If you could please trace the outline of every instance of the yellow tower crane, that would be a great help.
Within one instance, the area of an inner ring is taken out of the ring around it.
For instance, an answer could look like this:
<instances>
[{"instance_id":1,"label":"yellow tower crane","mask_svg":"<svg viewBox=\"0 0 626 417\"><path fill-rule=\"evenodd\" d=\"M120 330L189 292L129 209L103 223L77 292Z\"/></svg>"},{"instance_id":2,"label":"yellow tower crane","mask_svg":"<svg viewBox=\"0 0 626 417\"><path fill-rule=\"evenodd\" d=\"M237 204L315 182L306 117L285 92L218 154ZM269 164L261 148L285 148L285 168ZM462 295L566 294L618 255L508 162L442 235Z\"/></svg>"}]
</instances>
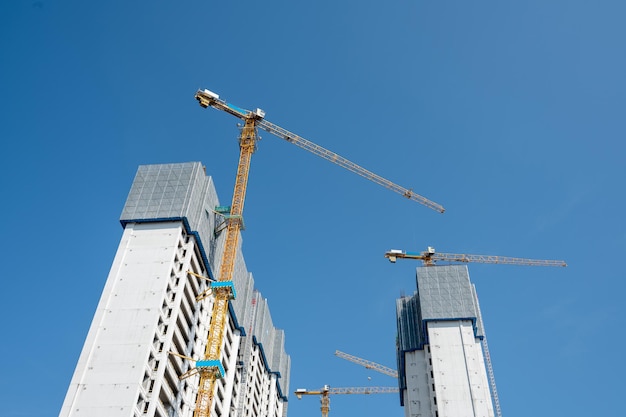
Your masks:
<instances>
[{"instance_id":1,"label":"yellow tower crane","mask_svg":"<svg viewBox=\"0 0 626 417\"><path fill-rule=\"evenodd\" d=\"M325 385L324 387L318 390L296 389L295 394L298 399L302 399L302 395L320 395L321 411L322 417L327 417L330 410L330 400L329 395L334 394L368 394L391 393L398 393L400 388L394 387L356 387L334 388L329 387L329 385Z\"/></svg>"},{"instance_id":2,"label":"yellow tower crane","mask_svg":"<svg viewBox=\"0 0 626 417\"><path fill-rule=\"evenodd\" d=\"M341 358L363 366L367 369L371 369L392 377L398 379L398 374L397 370L387 367L371 361L367 360L336 350L335 355Z\"/></svg>"},{"instance_id":3,"label":"yellow tower crane","mask_svg":"<svg viewBox=\"0 0 626 417\"><path fill-rule=\"evenodd\" d=\"M500 256L486 255L476 255L443 253L437 253L433 247L428 247L427 250L420 253L397 250L393 249L386 252L384 256L389 259L390 262L395 263L397 259L412 259L421 260L425 266L432 266L438 261L454 263L467 263L471 262L493 264L510 264L534 266L557 266L564 267L568 265L562 260L541 260Z\"/></svg>"},{"instance_id":4,"label":"yellow tower crane","mask_svg":"<svg viewBox=\"0 0 626 417\"><path fill-rule=\"evenodd\" d=\"M226 236L217 282L211 283L211 293L215 296L204 360L196 362L196 368L200 375L200 379L194 417L209 417L212 405L216 379L224 377L224 368L221 362L223 334L227 318L229 301L235 297L235 289L232 282L238 240L243 221L242 217L251 158L256 149L258 127L272 134L402 195L411 200L416 201L432 209L444 213L443 207L413 192L379 176L340 156L278 126L266 121L264 111L258 108L253 111L247 110L228 103L218 97L219 95L206 89L196 91L195 97L203 108L211 107L228 113L244 121L239 138L240 153L230 213L227 217ZM207 293L199 294L198 299L205 297Z\"/></svg>"}]
</instances>

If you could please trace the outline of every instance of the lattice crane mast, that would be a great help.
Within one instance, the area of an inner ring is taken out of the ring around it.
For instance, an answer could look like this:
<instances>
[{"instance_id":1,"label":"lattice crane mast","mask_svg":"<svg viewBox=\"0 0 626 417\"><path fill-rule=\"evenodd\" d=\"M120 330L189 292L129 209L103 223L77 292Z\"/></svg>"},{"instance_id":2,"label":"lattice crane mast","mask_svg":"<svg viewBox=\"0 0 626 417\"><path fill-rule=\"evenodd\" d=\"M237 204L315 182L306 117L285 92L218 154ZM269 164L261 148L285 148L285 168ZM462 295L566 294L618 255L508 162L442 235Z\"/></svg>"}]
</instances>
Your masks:
<instances>
[{"instance_id":1,"label":"lattice crane mast","mask_svg":"<svg viewBox=\"0 0 626 417\"><path fill-rule=\"evenodd\" d=\"M303 395L320 395L321 411L322 417L327 417L330 410L330 400L329 395L336 394L369 394L392 393L398 393L400 388L394 387L356 387L334 388L329 387L329 385L326 385L319 390L296 389L295 394L298 399L301 399Z\"/></svg>"},{"instance_id":2,"label":"lattice crane mast","mask_svg":"<svg viewBox=\"0 0 626 417\"><path fill-rule=\"evenodd\" d=\"M216 380L223 377L225 372L221 360L224 328L227 320L229 300L235 297L235 290L232 281L237 246L243 221L242 217L250 166L251 156L255 152L258 139L257 131L258 127L306 150L402 195L407 198L418 202L432 209L444 213L443 207L407 189L397 185L363 168L356 164L303 138L265 120L265 112L259 108L250 111L228 103L219 98L219 95L207 89L196 91L195 97L203 108L212 107L230 114L244 121L239 138L240 153L230 213L227 220L225 243L217 281L210 284L214 300L207 344L204 359L196 362L196 368L200 375L200 379L194 417L210 417ZM197 296L198 300L208 295L208 291Z\"/></svg>"},{"instance_id":3,"label":"lattice crane mast","mask_svg":"<svg viewBox=\"0 0 626 417\"><path fill-rule=\"evenodd\" d=\"M367 360L336 350L335 355L341 358L363 366L367 369L374 370L397 379L398 378L398 374L397 370L378 364L378 363Z\"/></svg>"},{"instance_id":4,"label":"lattice crane mast","mask_svg":"<svg viewBox=\"0 0 626 417\"><path fill-rule=\"evenodd\" d=\"M421 260L425 266L432 266L439 261L451 263L468 263L472 262L476 263L499 264L509 264L535 266L557 266L564 267L568 265L562 260L542 260L510 257L487 255L454 254L450 253L437 253L433 247L428 247L427 250L419 253L415 252L407 252L400 250L390 250L386 252L384 256L389 259L390 262L395 263L397 259L412 259Z\"/></svg>"}]
</instances>

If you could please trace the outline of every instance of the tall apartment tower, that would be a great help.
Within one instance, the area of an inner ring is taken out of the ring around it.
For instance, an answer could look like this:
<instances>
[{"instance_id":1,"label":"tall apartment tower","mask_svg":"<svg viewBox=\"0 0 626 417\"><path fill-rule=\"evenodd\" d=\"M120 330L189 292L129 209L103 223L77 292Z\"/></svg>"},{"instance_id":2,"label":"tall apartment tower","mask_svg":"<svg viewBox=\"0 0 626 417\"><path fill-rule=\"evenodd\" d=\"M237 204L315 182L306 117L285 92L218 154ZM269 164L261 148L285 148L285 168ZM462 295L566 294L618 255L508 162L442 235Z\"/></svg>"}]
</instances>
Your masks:
<instances>
[{"instance_id":1,"label":"tall apartment tower","mask_svg":"<svg viewBox=\"0 0 626 417\"><path fill-rule=\"evenodd\" d=\"M123 234L61 410L59 417L191 417L194 411L199 378L197 374L181 380L180 376L193 368L194 363L169 352L199 360L203 359L213 302L210 296L196 302L197 296L207 290L209 283L192 275L188 271L213 279L221 261L224 237L221 231L225 218L214 210L219 204L213 182L199 162L175 164L139 166L121 216ZM255 288L252 274L248 272L239 247L233 280L237 296L229 305L229 319L225 331L222 362L226 375L216 383L211 416L252 417L260 416L285 417L287 413L287 395L289 388L290 358L284 351L284 331L274 328L267 302Z\"/></svg>"},{"instance_id":2,"label":"tall apartment tower","mask_svg":"<svg viewBox=\"0 0 626 417\"><path fill-rule=\"evenodd\" d=\"M496 391L492 376L488 378L489 363L485 362L483 347L484 332L475 287L470 281L467 266L447 265L417 267L417 290L413 296L402 297L396 301L396 310L398 331L397 352L401 404L404 408L406 417L494 417L494 404L491 393Z\"/></svg>"}]
</instances>

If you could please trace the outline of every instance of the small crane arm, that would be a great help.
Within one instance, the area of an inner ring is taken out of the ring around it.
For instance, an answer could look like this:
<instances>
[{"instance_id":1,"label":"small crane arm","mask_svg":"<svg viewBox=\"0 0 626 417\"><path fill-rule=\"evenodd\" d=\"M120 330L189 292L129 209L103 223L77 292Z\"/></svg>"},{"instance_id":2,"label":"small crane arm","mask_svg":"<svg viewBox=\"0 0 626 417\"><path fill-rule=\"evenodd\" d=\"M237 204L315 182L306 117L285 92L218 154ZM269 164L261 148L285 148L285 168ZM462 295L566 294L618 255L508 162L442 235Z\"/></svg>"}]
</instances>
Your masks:
<instances>
[{"instance_id":1,"label":"small crane arm","mask_svg":"<svg viewBox=\"0 0 626 417\"><path fill-rule=\"evenodd\" d=\"M399 387L348 387L332 388L326 385L322 389L318 390L297 389L294 393L298 399L302 399L302 395L321 395L321 408L322 417L328 417L330 409L330 400L329 395L334 394L368 394L391 393L399 393Z\"/></svg>"},{"instance_id":2,"label":"small crane arm","mask_svg":"<svg viewBox=\"0 0 626 417\"><path fill-rule=\"evenodd\" d=\"M450 253L436 253L432 247L429 247L428 250L420 253L414 252L409 252L398 250L391 250L386 252L384 256L392 262L396 262L397 259L411 259L422 260L426 266L432 266L438 261L457 263L468 263L507 264L534 266L555 266L564 267L568 265L562 260L542 260L501 256L487 255L454 254Z\"/></svg>"},{"instance_id":3,"label":"small crane arm","mask_svg":"<svg viewBox=\"0 0 626 417\"><path fill-rule=\"evenodd\" d=\"M399 387L330 387L325 387L320 390L306 390L300 389L295 392L296 396L299 398L303 395L312 395L335 394L366 394L389 393L395 393L399 392Z\"/></svg>"},{"instance_id":4,"label":"small crane arm","mask_svg":"<svg viewBox=\"0 0 626 417\"><path fill-rule=\"evenodd\" d=\"M495 264L511 264L533 266L557 266L566 267L566 262L559 260L543 260L511 257L488 255L479 255L457 254L441 253L430 259L434 260L454 262L461 262L466 263L473 262Z\"/></svg>"},{"instance_id":5,"label":"small crane arm","mask_svg":"<svg viewBox=\"0 0 626 417\"><path fill-rule=\"evenodd\" d=\"M372 361L367 360L336 350L335 355L339 357L363 366L367 369L371 369L392 377L398 378L398 374L397 370L384 366Z\"/></svg>"}]
</instances>

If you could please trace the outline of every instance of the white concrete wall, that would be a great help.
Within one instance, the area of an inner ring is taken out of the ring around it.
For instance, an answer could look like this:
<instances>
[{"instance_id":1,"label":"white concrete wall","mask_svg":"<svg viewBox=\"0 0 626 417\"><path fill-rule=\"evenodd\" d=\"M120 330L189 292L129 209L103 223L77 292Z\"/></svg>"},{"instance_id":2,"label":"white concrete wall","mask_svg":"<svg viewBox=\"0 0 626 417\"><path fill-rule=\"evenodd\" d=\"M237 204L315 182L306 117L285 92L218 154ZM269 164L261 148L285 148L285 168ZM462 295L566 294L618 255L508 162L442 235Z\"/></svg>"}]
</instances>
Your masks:
<instances>
[{"instance_id":1,"label":"white concrete wall","mask_svg":"<svg viewBox=\"0 0 626 417\"><path fill-rule=\"evenodd\" d=\"M149 223L127 223L59 416L65 417L166 417L174 409L176 417L192 417L199 379L197 375L180 381L178 377L189 369L190 362L168 353L172 351L199 359L204 357L212 306L212 296L197 304L194 297L203 291L205 282L186 275L188 269L201 274L202 265L192 236L187 235L181 222ZM212 415L282 416L283 401L277 397L276 378L268 374L257 346L251 353L252 357L247 359L254 373L243 382L237 364L242 339L231 318L223 343L223 361L226 371L225 378L216 381ZM234 394L249 396L259 413L255 414L245 407L239 410Z\"/></svg>"},{"instance_id":2,"label":"white concrete wall","mask_svg":"<svg viewBox=\"0 0 626 417\"><path fill-rule=\"evenodd\" d=\"M132 417L160 315L164 296L168 285L175 249L182 230L180 224L161 225L157 228L146 223L139 232L130 226L125 229L102 294L60 413L60 417Z\"/></svg>"},{"instance_id":3,"label":"white concrete wall","mask_svg":"<svg viewBox=\"0 0 626 417\"><path fill-rule=\"evenodd\" d=\"M430 345L426 348L430 350L437 412L439 417L493 417L494 414L480 339L475 338L471 321L432 321L427 323L427 328Z\"/></svg>"}]
</instances>

